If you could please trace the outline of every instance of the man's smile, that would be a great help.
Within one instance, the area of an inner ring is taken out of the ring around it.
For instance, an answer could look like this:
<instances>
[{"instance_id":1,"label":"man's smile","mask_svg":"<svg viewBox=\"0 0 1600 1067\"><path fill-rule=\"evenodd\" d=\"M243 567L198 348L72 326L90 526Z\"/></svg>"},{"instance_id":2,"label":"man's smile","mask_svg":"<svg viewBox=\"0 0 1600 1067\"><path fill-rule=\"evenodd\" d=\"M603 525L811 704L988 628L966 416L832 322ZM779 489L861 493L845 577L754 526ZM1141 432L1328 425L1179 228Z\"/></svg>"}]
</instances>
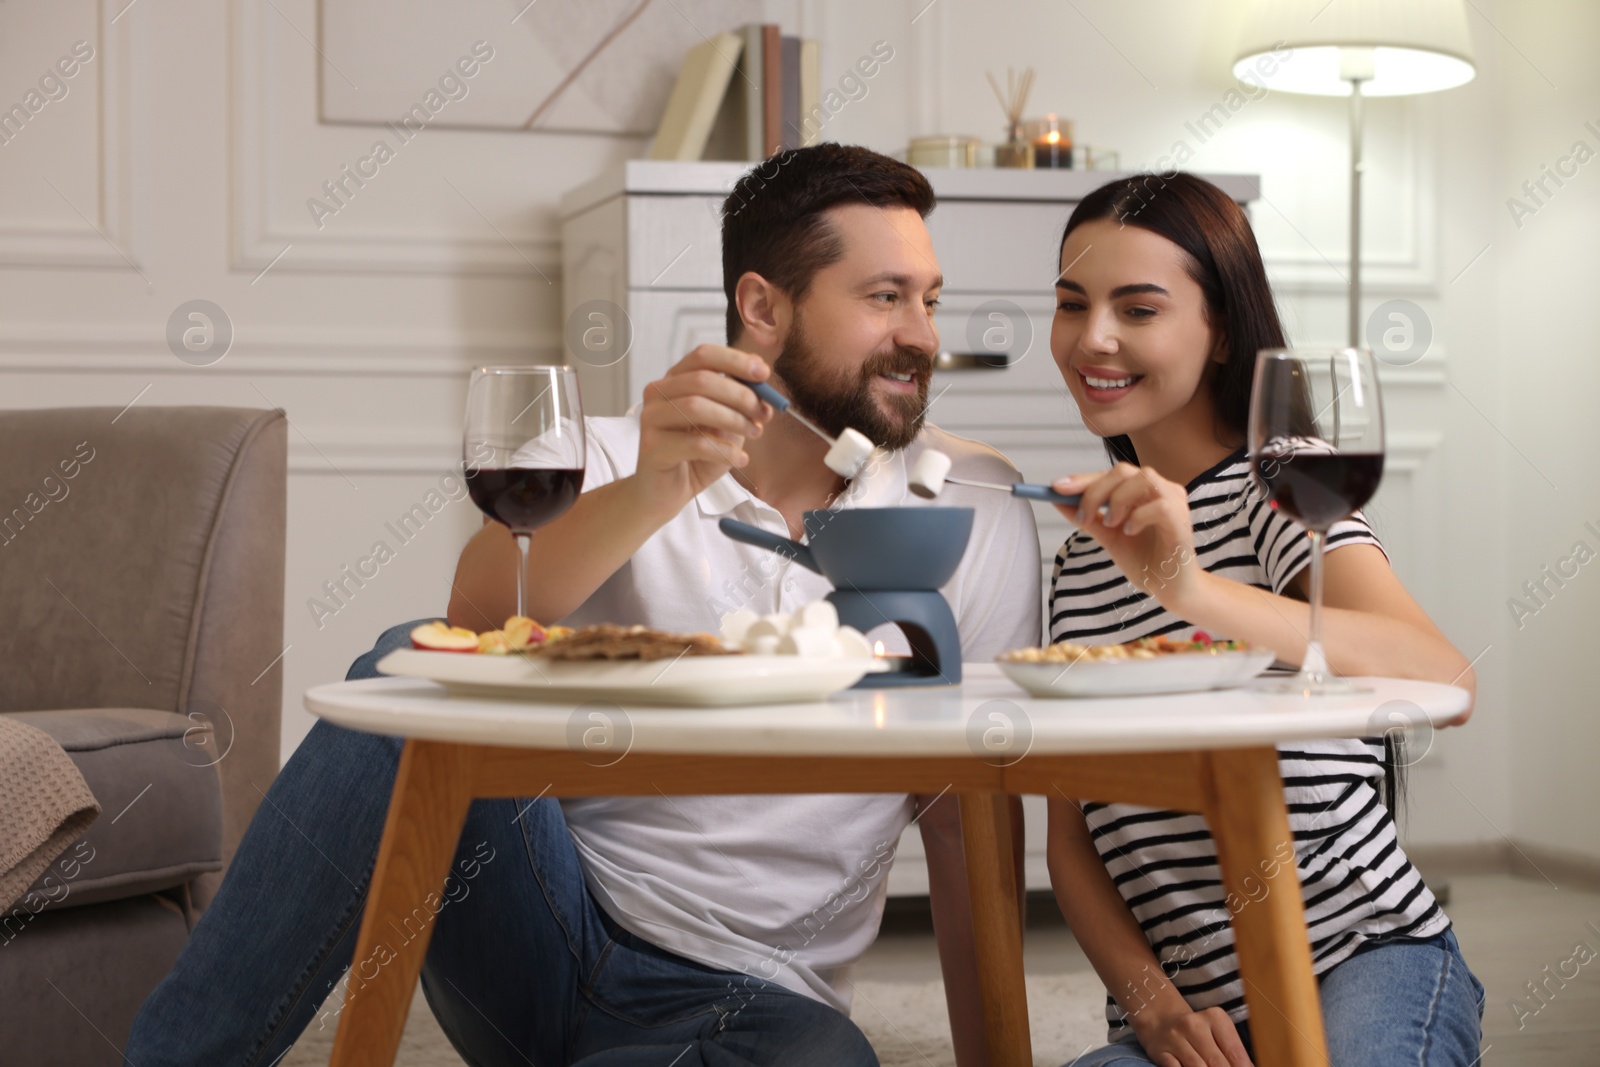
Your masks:
<instances>
[{"instance_id":1,"label":"man's smile","mask_svg":"<svg viewBox=\"0 0 1600 1067\"><path fill-rule=\"evenodd\" d=\"M878 374L877 378L886 383L887 388L896 393L907 395L916 394L920 388L916 375L911 372L899 372L891 371Z\"/></svg>"}]
</instances>

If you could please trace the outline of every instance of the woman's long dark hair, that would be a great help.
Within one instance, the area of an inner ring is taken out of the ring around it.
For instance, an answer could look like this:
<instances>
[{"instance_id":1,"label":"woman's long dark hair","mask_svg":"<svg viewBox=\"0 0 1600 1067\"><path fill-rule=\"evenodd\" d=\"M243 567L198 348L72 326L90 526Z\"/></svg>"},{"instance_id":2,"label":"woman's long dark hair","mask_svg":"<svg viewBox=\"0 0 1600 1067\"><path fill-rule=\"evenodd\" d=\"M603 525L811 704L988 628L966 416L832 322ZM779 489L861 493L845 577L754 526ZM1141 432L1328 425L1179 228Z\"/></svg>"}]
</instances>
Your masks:
<instances>
[{"instance_id":1,"label":"woman's long dark hair","mask_svg":"<svg viewBox=\"0 0 1600 1067\"><path fill-rule=\"evenodd\" d=\"M1185 171L1167 175L1137 174L1102 185L1079 202L1063 230L1060 247L1079 225L1110 218L1123 226L1137 226L1165 238L1186 253L1188 272L1202 290L1208 324L1222 339L1227 358L1210 380L1219 443L1247 435L1251 390L1258 351L1286 346L1285 336L1253 231L1242 208L1217 186ZM1403 767L1392 736L1385 735L1385 804L1398 820L1398 805L1404 796ZM1316 433L1308 388L1291 398L1293 433L1306 436ZM1135 450L1127 435L1104 437L1104 445L1111 462L1139 463Z\"/></svg>"},{"instance_id":2,"label":"woman's long dark hair","mask_svg":"<svg viewBox=\"0 0 1600 1067\"><path fill-rule=\"evenodd\" d=\"M1208 323L1222 339L1228 357L1209 382L1216 414L1218 439L1243 438L1248 426L1250 390L1258 351L1285 346L1285 337L1255 237L1243 209L1218 187L1192 174L1177 172L1170 175L1140 174L1113 181L1093 191L1077 205L1063 231L1061 246L1075 229L1085 223L1107 219L1145 229L1170 241L1186 253L1189 274L1202 290ZM1103 439L1110 460L1138 463L1134 446L1125 435ZM1311 406L1307 395L1304 406L1305 427L1309 431Z\"/></svg>"}]
</instances>

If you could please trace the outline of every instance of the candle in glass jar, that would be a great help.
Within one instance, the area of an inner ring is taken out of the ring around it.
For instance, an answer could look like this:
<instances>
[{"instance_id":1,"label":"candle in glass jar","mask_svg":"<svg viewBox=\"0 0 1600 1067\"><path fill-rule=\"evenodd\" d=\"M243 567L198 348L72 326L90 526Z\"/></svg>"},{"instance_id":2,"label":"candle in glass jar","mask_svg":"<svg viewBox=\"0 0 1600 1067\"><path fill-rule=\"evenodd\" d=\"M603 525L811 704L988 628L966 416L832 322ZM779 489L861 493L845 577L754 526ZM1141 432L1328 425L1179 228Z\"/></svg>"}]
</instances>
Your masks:
<instances>
[{"instance_id":1,"label":"candle in glass jar","mask_svg":"<svg viewBox=\"0 0 1600 1067\"><path fill-rule=\"evenodd\" d=\"M1026 125L1028 138L1033 147L1035 166L1039 168L1059 168L1064 169L1072 167L1072 126L1070 120L1063 120L1051 113L1044 118L1031 120Z\"/></svg>"}]
</instances>

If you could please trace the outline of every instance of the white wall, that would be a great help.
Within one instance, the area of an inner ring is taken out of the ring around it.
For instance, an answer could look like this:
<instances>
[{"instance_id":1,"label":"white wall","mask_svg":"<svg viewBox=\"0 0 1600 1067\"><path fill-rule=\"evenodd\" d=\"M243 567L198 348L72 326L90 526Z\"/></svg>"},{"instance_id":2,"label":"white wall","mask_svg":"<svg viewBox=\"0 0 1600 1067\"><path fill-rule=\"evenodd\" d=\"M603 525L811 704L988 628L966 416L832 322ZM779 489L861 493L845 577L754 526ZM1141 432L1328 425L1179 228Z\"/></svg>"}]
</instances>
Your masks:
<instances>
[{"instance_id":1,"label":"white wall","mask_svg":"<svg viewBox=\"0 0 1600 1067\"><path fill-rule=\"evenodd\" d=\"M443 611L455 555L478 519L467 503L452 504L403 547L384 526L421 499L455 457L465 371L474 363L560 357L556 203L561 191L644 149L639 139L427 129L319 230L304 206L325 179L369 149L375 130L316 123L316 19L315 0L161 0L12 0L0 9L0 103L10 104L81 38L97 55L0 155L0 404L22 406L214 403L286 407L292 422L284 738L286 754L312 724L298 697L307 686L336 678L386 624ZM1582 121L1600 118L1596 76L1583 57L1600 30L1592 4L1476 2L1468 7L1481 74L1470 86L1434 97L1373 102L1368 113L1367 307L1401 296L1423 307L1435 333L1428 358L1386 376L1395 447L1375 515L1389 538L1398 571L1455 642L1479 663L1480 705L1470 729L1442 733L1414 772L1413 840L1433 844L1499 843L1501 835L1600 858L1595 722L1583 646L1596 632L1600 565L1587 567L1519 631L1505 600L1571 548L1600 513L1594 465L1596 369L1584 321L1600 271L1594 240L1600 165L1589 165L1518 230L1503 201L1581 137L1600 147ZM1273 97L1248 104L1204 144L1185 126L1223 97L1237 16L1222 0L889 3L796 0L764 4L768 17L823 40L825 84L883 38L897 55L823 134L893 152L924 132L999 135L1001 117L982 72L1032 64L1039 70L1030 111L1075 117L1080 141L1120 149L1124 165L1149 165L1186 140L1195 170L1261 172L1265 183L1254 218L1296 342L1340 341L1344 314L1345 114L1341 101ZM195 297L221 304L237 331L232 351L216 365L194 369L173 358L163 338L169 314ZM319 628L306 603L381 537L397 557Z\"/></svg>"},{"instance_id":2,"label":"white wall","mask_svg":"<svg viewBox=\"0 0 1600 1067\"><path fill-rule=\"evenodd\" d=\"M1600 74L1592 59L1600 36L1600 7L1581 0L1520 5L1500 3L1501 27L1518 48L1499 52L1501 93L1484 121L1503 132L1496 189L1483 210L1493 214L1495 270L1479 292L1498 306L1496 373L1485 373L1482 387L1499 391L1497 410L1485 409L1504 431L1499 445L1506 472L1505 492L1491 504L1506 532L1506 560L1492 609L1502 613L1516 726L1509 743L1514 837L1540 850L1592 858L1600 854L1600 722L1595 647L1600 638L1600 561L1563 565L1577 576L1547 583L1544 607L1521 592L1524 582L1539 582L1583 541L1591 554L1600 552L1600 343L1596 341L1595 292L1600 283L1600 123ZM1559 187L1549 180L1536 200L1522 192L1522 183L1542 178L1544 166L1578 172ZM1589 148L1589 162L1560 164L1581 140ZM1511 597L1539 609L1512 624ZM1511 196L1537 211L1512 221Z\"/></svg>"}]
</instances>

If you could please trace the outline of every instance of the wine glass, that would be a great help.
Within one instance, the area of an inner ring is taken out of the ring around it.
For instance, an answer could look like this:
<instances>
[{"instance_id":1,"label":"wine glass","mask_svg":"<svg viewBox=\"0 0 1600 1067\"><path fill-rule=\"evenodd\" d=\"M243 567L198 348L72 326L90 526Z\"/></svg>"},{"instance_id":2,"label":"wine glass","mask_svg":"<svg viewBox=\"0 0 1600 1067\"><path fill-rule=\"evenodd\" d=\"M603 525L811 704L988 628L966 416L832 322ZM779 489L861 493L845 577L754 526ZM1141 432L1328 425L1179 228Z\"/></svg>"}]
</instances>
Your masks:
<instances>
[{"instance_id":1,"label":"wine glass","mask_svg":"<svg viewBox=\"0 0 1600 1067\"><path fill-rule=\"evenodd\" d=\"M1332 526L1365 505L1379 486L1384 464L1384 430L1379 382L1372 353L1364 347L1266 349L1258 354L1251 395L1248 438L1253 474L1274 508L1306 527L1311 543L1310 576L1310 625L1306 653L1299 673L1273 687L1277 691L1316 695L1360 692L1364 689L1330 674L1321 641L1325 537Z\"/></svg>"},{"instance_id":2,"label":"wine glass","mask_svg":"<svg viewBox=\"0 0 1600 1067\"><path fill-rule=\"evenodd\" d=\"M529 540L533 530L565 513L578 498L585 474L585 432L576 371L562 364L475 367L469 381L463 442L464 476L470 498L481 511L510 529L521 553L517 578L517 615L526 615Z\"/></svg>"}]
</instances>

